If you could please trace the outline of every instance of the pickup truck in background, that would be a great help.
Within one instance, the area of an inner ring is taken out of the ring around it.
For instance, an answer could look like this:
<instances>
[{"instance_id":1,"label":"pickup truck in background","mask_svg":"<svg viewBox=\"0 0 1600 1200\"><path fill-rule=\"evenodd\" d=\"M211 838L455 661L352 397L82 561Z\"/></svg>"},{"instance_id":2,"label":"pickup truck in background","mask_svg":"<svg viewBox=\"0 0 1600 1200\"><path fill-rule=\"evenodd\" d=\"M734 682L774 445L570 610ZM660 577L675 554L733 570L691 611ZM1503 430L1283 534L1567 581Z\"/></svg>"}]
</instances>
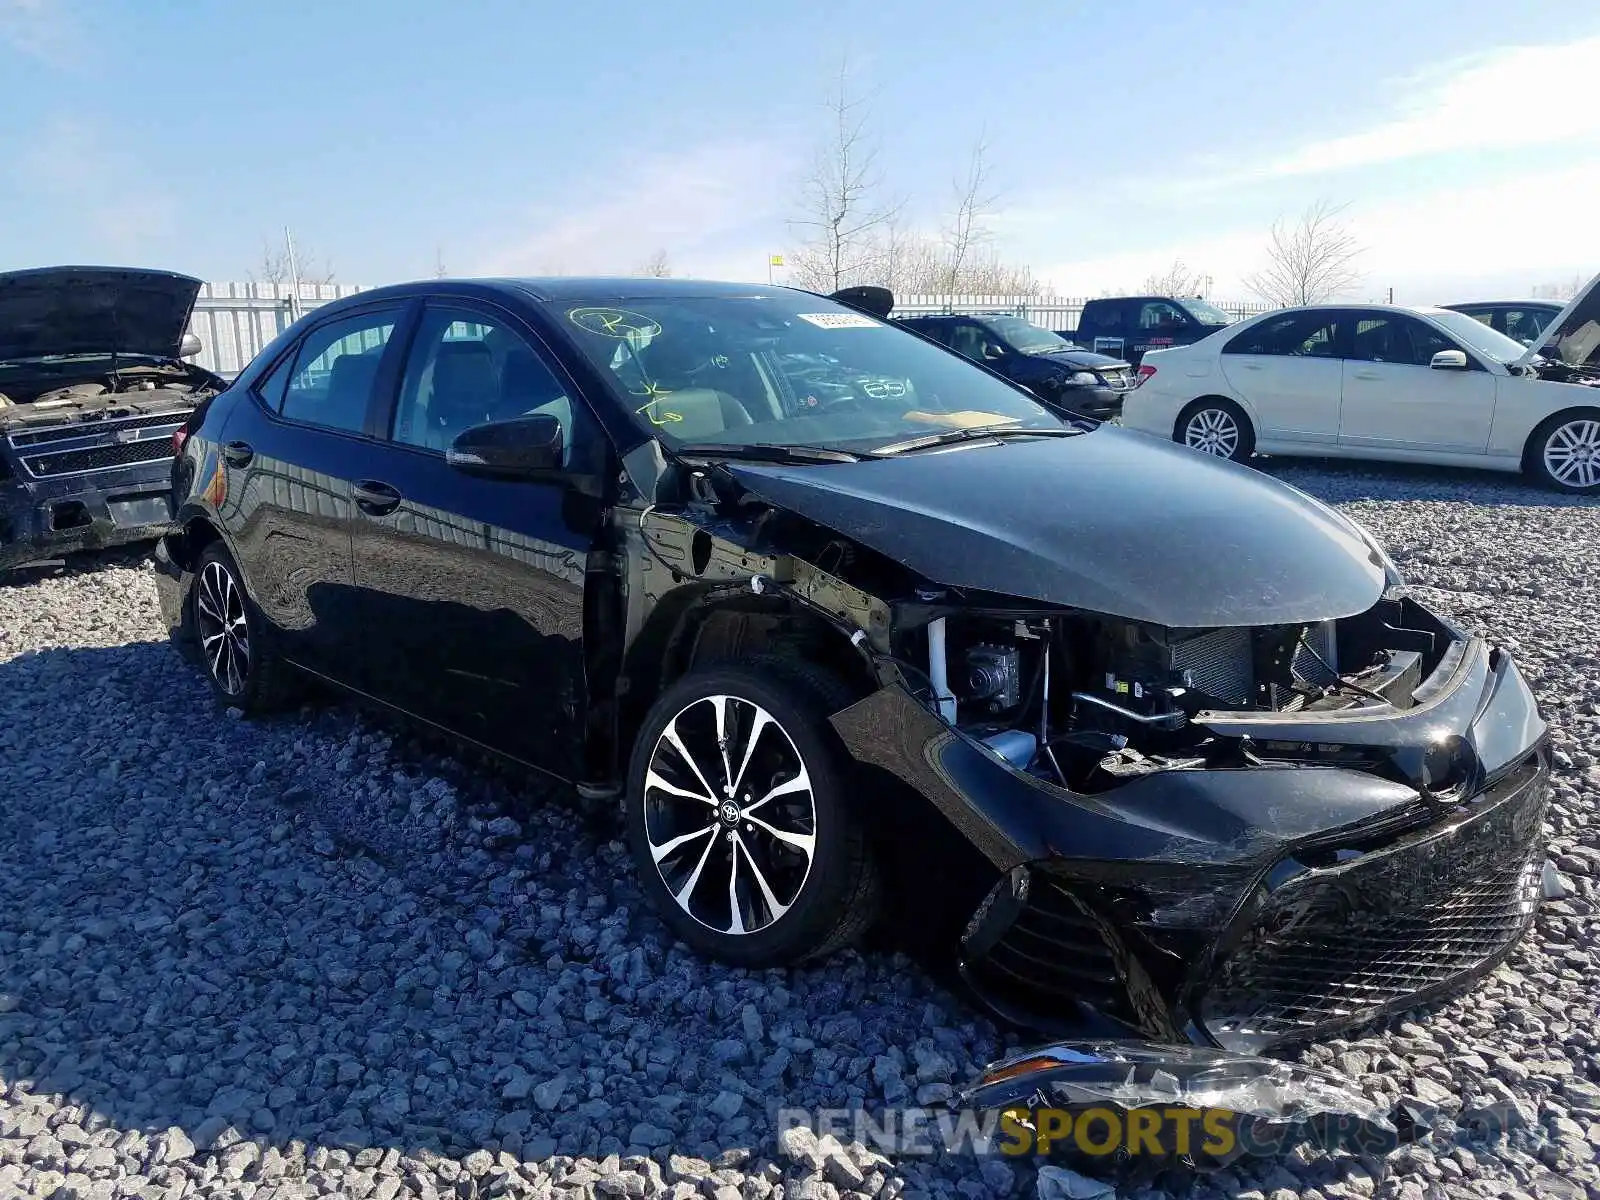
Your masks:
<instances>
[{"instance_id":1,"label":"pickup truck in background","mask_svg":"<svg viewBox=\"0 0 1600 1200\"><path fill-rule=\"evenodd\" d=\"M1076 329L1057 332L1061 337L1095 352L1125 360L1137 367L1145 351L1191 344L1232 323L1236 319L1202 299L1149 296L1097 298L1087 301Z\"/></svg>"}]
</instances>

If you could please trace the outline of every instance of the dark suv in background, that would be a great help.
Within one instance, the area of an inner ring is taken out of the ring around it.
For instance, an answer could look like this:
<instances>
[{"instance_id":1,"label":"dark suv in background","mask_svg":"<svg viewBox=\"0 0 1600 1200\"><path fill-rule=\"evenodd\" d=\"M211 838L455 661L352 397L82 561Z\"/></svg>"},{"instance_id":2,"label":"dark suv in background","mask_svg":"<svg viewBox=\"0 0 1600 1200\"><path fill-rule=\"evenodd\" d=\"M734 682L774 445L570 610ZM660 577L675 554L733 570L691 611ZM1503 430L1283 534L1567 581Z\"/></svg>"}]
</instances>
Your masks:
<instances>
[{"instance_id":1,"label":"dark suv in background","mask_svg":"<svg viewBox=\"0 0 1600 1200\"><path fill-rule=\"evenodd\" d=\"M1545 328L1563 309L1563 303L1543 300L1524 300L1520 301L1493 301L1450 304L1441 306L1473 317L1496 331L1531 346L1540 336Z\"/></svg>"},{"instance_id":2,"label":"dark suv in background","mask_svg":"<svg viewBox=\"0 0 1600 1200\"><path fill-rule=\"evenodd\" d=\"M914 315L896 318L900 323L986 366L1050 403L1080 414L1100 419L1114 418L1120 413L1124 397L1136 384L1131 365L1126 361L1082 349L1059 335L1011 314L988 313L964 315Z\"/></svg>"}]
</instances>

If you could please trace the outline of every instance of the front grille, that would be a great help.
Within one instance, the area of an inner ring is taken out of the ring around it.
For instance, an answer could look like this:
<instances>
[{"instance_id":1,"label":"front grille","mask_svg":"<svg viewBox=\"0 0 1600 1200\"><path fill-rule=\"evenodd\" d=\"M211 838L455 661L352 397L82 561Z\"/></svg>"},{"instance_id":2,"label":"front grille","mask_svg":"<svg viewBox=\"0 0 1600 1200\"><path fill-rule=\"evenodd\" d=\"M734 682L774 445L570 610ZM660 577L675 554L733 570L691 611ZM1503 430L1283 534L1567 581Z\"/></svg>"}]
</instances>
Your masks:
<instances>
[{"instance_id":1,"label":"front grille","mask_svg":"<svg viewBox=\"0 0 1600 1200\"><path fill-rule=\"evenodd\" d=\"M173 456L171 441L158 437L128 443L100 445L86 448L29 455L23 459L29 471L36 479L83 473L169 459Z\"/></svg>"},{"instance_id":2,"label":"front grille","mask_svg":"<svg viewBox=\"0 0 1600 1200\"><path fill-rule=\"evenodd\" d=\"M15 430L8 437L13 447L20 449L58 441L77 440L103 433L106 429L127 430L151 428L161 426L179 427L187 418L188 412L168 413L127 418L111 416L98 419L82 420L47 427Z\"/></svg>"},{"instance_id":3,"label":"front grille","mask_svg":"<svg viewBox=\"0 0 1600 1200\"><path fill-rule=\"evenodd\" d=\"M1064 1001L1079 1000L1115 1016L1127 1012L1126 989L1121 981L1103 922L1047 875L1033 871L1024 903L1010 924L980 958L967 964L967 976L982 994L1003 996L1025 1010L1060 1013Z\"/></svg>"},{"instance_id":4,"label":"front grille","mask_svg":"<svg viewBox=\"0 0 1600 1200\"><path fill-rule=\"evenodd\" d=\"M1543 856L1540 833L1548 788L1537 762L1529 762L1515 776L1467 806L1471 814L1453 824L1424 831L1399 844L1293 878L1268 895L1248 914L1249 929L1226 956L1199 1005L1200 1020L1223 1047L1241 1049L1317 1036L1411 1006L1468 981L1505 954L1531 922L1540 893Z\"/></svg>"}]
</instances>

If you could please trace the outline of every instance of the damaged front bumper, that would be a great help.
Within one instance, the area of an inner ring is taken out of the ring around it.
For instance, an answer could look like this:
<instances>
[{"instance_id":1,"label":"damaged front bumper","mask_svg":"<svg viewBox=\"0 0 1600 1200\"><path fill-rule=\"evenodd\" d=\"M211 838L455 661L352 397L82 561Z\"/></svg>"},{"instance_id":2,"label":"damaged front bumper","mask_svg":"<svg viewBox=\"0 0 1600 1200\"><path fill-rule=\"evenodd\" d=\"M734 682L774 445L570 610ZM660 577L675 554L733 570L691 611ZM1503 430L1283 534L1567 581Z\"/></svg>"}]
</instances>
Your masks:
<instances>
[{"instance_id":1,"label":"damaged front bumper","mask_svg":"<svg viewBox=\"0 0 1600 1200\"><path fill-rule=\"evenodd\" d=\"M990 1065L978 1079L954 1098L953 1107L1006 1114L996 1138L1003 1153L1119 1160L1137 1158L1220 1166L1242 1157L1275 1157L1305 1142L1324 1150L1344 1149L1378 1157L1389 1152L1418 1130L1411 1115L1375 1103L1349 1082L1331 1074L1292 1063L1192 1046L1156 1046L1114 1041L1074 1041L1035 1048Z\"/></svg>"},{"instance_id":2,"label":"damaged front bumper","mask_svg":"<svg viewBox=\"0 0 1600 1200\"><path fill-rule=\"evenodd\" d=\"M171 516L170 458L123 469L32 480L13 474L0 458L0 571L57 560L70 553L95 550L157 538L169 528Z\"/></svg>"},{"instance_id":3,"label":"damaged front bumper","mask_svg":"<svg viewBox=\"0 0 1600 1200\"><path fill-rule=\"evenodd\" d=\"M852 755L899 778L939 810L995 868L1001 878L968 923L961 945L960 970L977 993L1000 1017L1059 1037L1087 1031L1249 1051L1329 1035L1458 989L1503 960L1532 921L1540 890L1549 766L1547 736L1530 691L1509 655L1459 634L1409 708L1308 714L1212 713L1196 719L1243 749L1250 766L1171 768L1092 794L1077 793L1011 764L944 721L899 684L887 686L832 719Z\"/></svg>"}]
</instances>

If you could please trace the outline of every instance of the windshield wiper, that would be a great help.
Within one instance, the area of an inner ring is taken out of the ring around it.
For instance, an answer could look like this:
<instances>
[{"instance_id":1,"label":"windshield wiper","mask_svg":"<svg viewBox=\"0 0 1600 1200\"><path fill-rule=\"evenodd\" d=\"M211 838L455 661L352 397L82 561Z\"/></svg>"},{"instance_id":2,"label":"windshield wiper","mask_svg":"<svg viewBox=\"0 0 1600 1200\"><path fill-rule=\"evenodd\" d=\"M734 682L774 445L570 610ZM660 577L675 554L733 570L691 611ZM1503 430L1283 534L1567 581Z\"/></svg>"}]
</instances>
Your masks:
<instances>
[{"instance_id":1,"label":"windshield wiper","mask_svg":"<svg viewBox=\"0 0 1600 1200\"><path fill-rule=\"evenodd\" d=\"M961 428L922 435L880 447L870 452L875 457L891 456L920 449L972 440L983 440L1010 437L1042 437L1075 436L1081 433L1081 429L1068 427L1028 428L1009 425L990 425Z\"/></svg>"},{"instance_id":2,"label":"windshield wiper","mask_svg":"<svg viewBox=\"0 0 1600 1200\"><path fill-rule=\"evenodd\" d=\"M734 458L761 461L811 463L855 462L861 460L861 455L847 451L803 444L781 444L691 443L678 448L677 452L686 457Z\"/></svg>"}]
</instances>

